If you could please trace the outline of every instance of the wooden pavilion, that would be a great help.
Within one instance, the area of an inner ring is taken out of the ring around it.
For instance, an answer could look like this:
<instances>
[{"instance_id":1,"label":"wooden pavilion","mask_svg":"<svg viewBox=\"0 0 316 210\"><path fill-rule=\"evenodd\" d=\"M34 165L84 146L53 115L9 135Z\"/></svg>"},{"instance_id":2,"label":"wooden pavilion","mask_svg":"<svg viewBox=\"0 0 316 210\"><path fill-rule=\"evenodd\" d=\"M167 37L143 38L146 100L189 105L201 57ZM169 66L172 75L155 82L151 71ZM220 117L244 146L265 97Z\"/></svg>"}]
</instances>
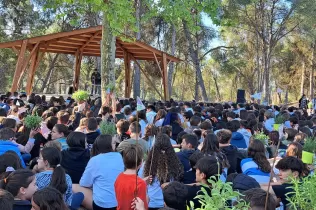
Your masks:
<instances>
[{"instance_id":1,"label":"wooden pavilion","mask_svg":"<svg viewBox=\"0 0 316 210\"><path fill-rule=\"evenodd\" d=\"M54 53L71 54L75 56L74 75L73 84L74 90L78 90L79 84L80 70L82 58L84 56L101 56L100 44L102 37L102 26L98 26L89 28L76 30L68 32L62 32L31 38L3 43L0 43L0 48L11 48L18 56L11 92L17 91L21 82L23 75L28 69L28 73L26 89L27 94L31 94L35 72L39 64L41 59L45 53ZM141 71L163 100L169 100L167 72L167 67L169 62L179 62L181 60L168 54L139 41L131 42L124 41L119 38L116 38L116 58L123 58L125 66L125 97L129 99L131 91L131 61L134 61L134 65L138 65ZM138 60L156 61L162 76L164 95L161 94L139 63Z\"/></svg>"}]
</instances>

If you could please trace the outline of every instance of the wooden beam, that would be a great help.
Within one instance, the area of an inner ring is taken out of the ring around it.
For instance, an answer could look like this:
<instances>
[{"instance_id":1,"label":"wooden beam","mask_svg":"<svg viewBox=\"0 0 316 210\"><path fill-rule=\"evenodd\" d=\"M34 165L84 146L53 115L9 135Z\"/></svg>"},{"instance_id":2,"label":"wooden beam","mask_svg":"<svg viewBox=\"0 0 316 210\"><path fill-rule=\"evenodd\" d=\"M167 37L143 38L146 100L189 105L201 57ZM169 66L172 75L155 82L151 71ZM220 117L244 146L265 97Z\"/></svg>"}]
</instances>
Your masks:
<instances>
[{"instance_id":1,"label":"wooden beam","mask_svg":"<svg viewBox=\"0 0 316 210\"><path fill-rule=\"evenodd\" d=\"M11 90L11 92L13 92L17 91L18 87L18 81L20 77L23 64L25 56L26 49L28 41L27 40L23 40L21 46L21 50L20 50L17 62L15 71L12 85Z\"/></svg>"},{"instance_id":2,"label":"wooden beam","mask_svg":"<svg viewBox=\"0 0 316 210\"><path fill-rule=\"evenodd\" d=\"M79 35L87 33L92 33L97 31L102 30L102 26L98 26L94 27L88 28L83 29L75 30L67 32L61 32L47 35L31 38L29 40L30 43L35 43L41 41L49 41L54 39L68 37L76 35Z\"/></svg>"},{"instance_id":3,"label":"wooden beam","mask_svg":"<svg viewBox=\"0 0 316 210\"><path fill-rule=\"evenodd\" d=\"M79 82L80 72L82 57L83 56L82 52L78 49L75 55L75 59L74 74L73 87L76 92L79 88Z\"/></svg>"},{"instance_id":4,"label":"wooden beam","mask_svg":"<svg viewBox=\"0 0 316 210\"><path fill-rule=\"evenodd\" d=\"M163 76L163 72L161 68L157 58L154 52L153 54L155 59L160 71L162 78Z\"/></svg>"},{"instance_id":5,"label":"wooden beam","mask_svg":"<svg viewBox=\"0 0 316 210\"><path fill-rule=\"evenodd\" d=\"M39 47L37 46L35 50L35 53L32 55L30 68L29 69L27 81L26 90L27 95L30 95L32 93L32 89L33 85L35 72L37 67L39 63L38 60L40 56L39 55Z\"/></svg>"},{"instance_id":6,"label":"wooden beam","mask_svg":"<svg viewBox=\"0 0 316 210\"><path fill-rule=\"evenodd\" d=\"M167 65L167 56L164 52L163 54L162 63L162 69L163 75L162 73L163 77L162 75L163 84L164 94L164 99L165 101L169 101L170 97L169 98L168 82Z\"/></svg>"},{"instance_id":7,"label":"wooden beam","mask_svg":"<svg viewBox=\"0 0 316 210\"><path fill-rule=\"evenodd\" d=\"M124 57L125 73L125 98L130 98L131 88L131 77L130 73L131 71L130 58L129 53L125 52L124 53Z\"/></svg>"},{"instance_id":8,"label":"wooden beam","mask_svg":"<svg viewBox=\"0 0 316 210\"><path fill-rule=\"evenodd\" d=\"M14 52L18 55L19 55L19 51L14 45L12 48Z\"/></svg>"},{"instance_id":9,"label":"wooden beam","mask_svg":"<svg viewBox=\"0 0 316 210\"><path fill-rule=\"evenodd\" d=\"M0 48L12 48L14 46L20 46L22 45L24 40L19 40L15 41L8 42L2 43L0 43Z\"/></svg>"},{"instance_id":10,"label":"wooden beam","mask_svg":"<svg viewBox=\"0 0 316 210\"><path fill-rule=\"evenodd\" d=\"M136 59L131 53L130 56L132 60L133 60L136 65L138 65L139 68L145 76L148 81L159 95L162 99L163 97L156 87L155 86L155 85L151 80L147 74L143 69L139 63Z\"/></svg>"},{"instance_id":11,"label":"wooden beam","mask_svg":"<svg viewBox=\"0 0 316 210\"><path fill-rule=\"evenodd\" d=\"M80 51L83 51L88 44L90 44L90 42L92 42L95 38L97 36L101 33L101 31L97 31L99 32L93 33L95 34L91 37L90 38L80 49ZM100 47L99 48L100 50Z\"/></svg>"}]
</instances>

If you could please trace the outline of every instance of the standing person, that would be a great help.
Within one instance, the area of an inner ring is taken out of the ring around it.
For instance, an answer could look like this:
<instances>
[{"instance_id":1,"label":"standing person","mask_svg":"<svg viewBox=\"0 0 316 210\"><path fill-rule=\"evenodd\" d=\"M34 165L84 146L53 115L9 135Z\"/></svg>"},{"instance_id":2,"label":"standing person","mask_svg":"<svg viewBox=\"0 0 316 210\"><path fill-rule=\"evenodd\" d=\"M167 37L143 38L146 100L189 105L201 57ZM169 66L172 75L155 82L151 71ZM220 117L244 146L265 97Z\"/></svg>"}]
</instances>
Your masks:
<instances>
[{"instance_id":1,"label":"standing person","mask_svg":"<svg viewBox=\"0 0 316 210\"><path fill-rule=\"evenodd\" d=\"M39 159L37 160L38 164L38 169L43 171L36 175L36 184L39 189L42 189L48 186L54 187L64 195L65 202L70 206L72 202L72 183L71 179L69 175L65 173L64 169L60 166L61 158L61 152L57 149L52 147L48 147L41 150Z\"/></svg>"},{"instance_id":2,"label":"standing person","mask_svg":"<svg viewBox=\"0 0 316 210\"><path fill-rule=\"evenodd\" d=\"M0 188L6 190L11 193L14 197L14 199L13 210L31 210L32 206L30 201L33 195L36 191L37 190L36 181L34 173L31 170L21 169L20 170L14 171L10 173L7 177L0 181ZM3 209L2 205L1 207L0 205L1 209Z\"/></svg>"},{"instance_id":3,"label":"standing person","mask_svg":"<svg viewBox=\"0 0 316 210\"><path fill-rule=\"evenodd\" d=\"M100 135L96 140L93 145L92 150L92 157L87 166L81 178L80 183L80 187L93 188L93 193L92 197L93 201L93 210L111 209L115 210L118 205L114 188L115 181L121 172L122 173L124 170L124 166L122 157L118 152L113 152L112 145L112 139L111 135Z\"/></svg>"},{"instance_id":4,"label":"standing person","mask_svg":"<svg viewBox=\"0 0 316 210\"><path fill-rule=\"evenodd\" d=\"M91 88L91 95L96 94L100 94L101 92L101 76L97 69L95 69L91 76L92 87Z\"/></svg>"},{"instance_id":5,"label":"standing person","mask_svg":"<svg viewBox=\"0 0 316 210\"><path fill-rule=\"evenodd\" d=\"M182 165L175 152L170 142L169 136L165 134L159 134L156 138L155 143L148 155L148 158L145 163L143 177L147 177L152 176L153 181L148 187L149 205L149 209L155 209L162 208L164 203L163 195L162 190L160 186L164 183L174 181L179 181L182 177L183 173L183 169Z\"/></svg>"},{"instance_id":6,"label":"standing person","mask_svg":"<svg viewBox=\"0 0 316 210\"><path fill-rule=\"evenodd\" d=\"M308 108L307 107L308 102L307 104L308 101L305 94L303 94L301 98L299 100L299 108L304 109Z\"/></svg>"},{"instance_id":7,"label":"standing person","mask_svg":"<svg viewBox=\"0 0 316 210\"><path fill-rule=\"evenodd\" d=\"M140 168L142 163L143 158L143 154L142 148L138 145L130 145L126 147L123 153L123 159L126 170L118 176L115 182L115 187L116 199L118 203L117 210L131 210L131 204L136 195L138 197L145 203L145 209L148 209L147 194L147 187L145 181L139 177L137 177L137 172ZM137 187L136 184L136 177L137 179Z\"/></svg>"}]
</instances>

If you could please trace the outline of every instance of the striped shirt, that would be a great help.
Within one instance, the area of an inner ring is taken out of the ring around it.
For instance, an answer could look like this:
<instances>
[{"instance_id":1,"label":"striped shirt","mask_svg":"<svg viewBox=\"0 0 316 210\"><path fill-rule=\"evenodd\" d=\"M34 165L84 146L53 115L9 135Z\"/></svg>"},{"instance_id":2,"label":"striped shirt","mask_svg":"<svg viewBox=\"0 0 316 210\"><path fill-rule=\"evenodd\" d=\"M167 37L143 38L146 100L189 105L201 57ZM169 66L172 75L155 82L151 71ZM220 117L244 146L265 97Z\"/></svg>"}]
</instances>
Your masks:
<instances>
[{"instance_id":1,"label":"striped shirt","mask_svg":"<svg viewBox=\"0 0 316 210\"><path fill-rule=\"evenodd\" d=\"M264 183L268 183L270 178L270 173L263 172L259 167L253 160L252 158L246 158L241 161L241 167L243 174L245 174L255 179L259 184Z\"/></svg>"},{"instance_id":2,"label":"striped shirt","mask_svg":"<svg viewBox=\"0 0 316 210\"><path fill-rule=\"evenodd\" d=\"M41 172L36 174L36 184L38 188L38 190L40 190L44 188L49 186L50 183L52 178L53 171L48 170L48 171ZM72 194L72 182L71 178L67 173L66 175L67 189L65 194L64 195L64 201L70 206L71 204L73 192Z\"/></svg>"}]
</instances>

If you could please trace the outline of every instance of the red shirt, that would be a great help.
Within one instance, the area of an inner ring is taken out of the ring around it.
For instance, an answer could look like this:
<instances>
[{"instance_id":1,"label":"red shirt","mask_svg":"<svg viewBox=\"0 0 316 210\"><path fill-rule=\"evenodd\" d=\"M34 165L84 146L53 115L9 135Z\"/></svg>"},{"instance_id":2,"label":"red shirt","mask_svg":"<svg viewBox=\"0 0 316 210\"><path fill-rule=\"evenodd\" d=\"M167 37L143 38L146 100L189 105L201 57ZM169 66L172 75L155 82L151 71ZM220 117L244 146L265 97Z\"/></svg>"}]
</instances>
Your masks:
<instances>
[{"instance_id":1,"label":"red shirt","mask_svg":"<svg viewBox=\"0 0 316 210\"><path fill-rule=\"evenodd\" d=\"M115 184L115 188L116 198L118 203L117 210L132 210L131 206L132 202L135 197L136 183L136 174L127 174L121 173L117 178ZM147 196L147 187L145 181L138 177L137 181L138 185L138 189L137 187L138 192L137 197L138 197L143 201L145 205L145 209L148 209Z\"/></svg>"}]
</instances>

